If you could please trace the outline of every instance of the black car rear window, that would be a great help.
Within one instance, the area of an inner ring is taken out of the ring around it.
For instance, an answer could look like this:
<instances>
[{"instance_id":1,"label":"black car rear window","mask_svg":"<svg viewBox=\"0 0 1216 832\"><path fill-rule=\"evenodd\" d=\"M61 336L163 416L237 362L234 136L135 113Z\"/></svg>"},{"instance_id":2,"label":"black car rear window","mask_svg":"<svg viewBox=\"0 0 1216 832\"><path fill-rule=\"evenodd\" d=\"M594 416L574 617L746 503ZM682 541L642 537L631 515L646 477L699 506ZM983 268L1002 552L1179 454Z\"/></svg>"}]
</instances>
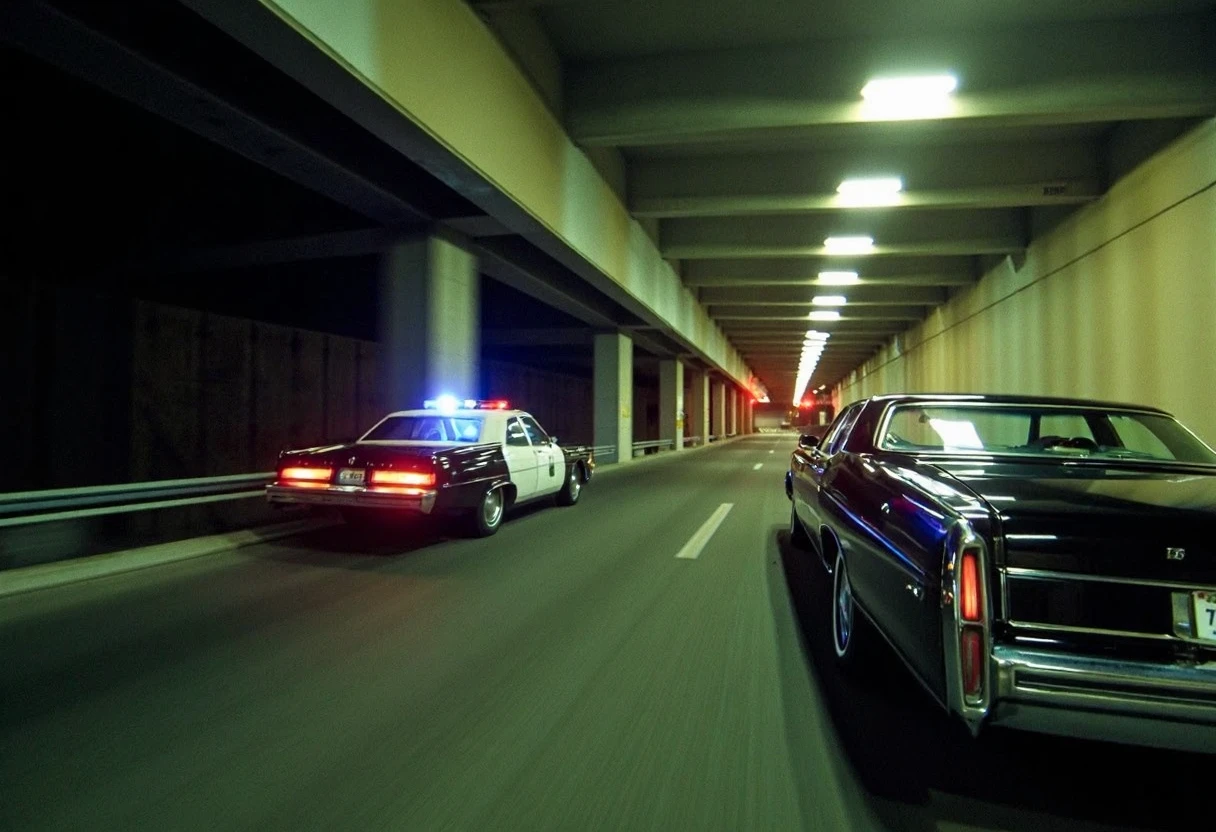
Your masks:
<instances>
[{"instance_id":1,"label":"black car rear window","mask_svg":"<svg viewBox=\"0 0 1216 832\"><path fill-rule=\"evenodd\" d=\"M1027 405L969 405L919 403L894 406L880 436L879 447L890 451L1035 455L1056 458L1086 457L1216 464L1216 454L1172 417L1145 412Z\"/></svg>"}]
</instances>

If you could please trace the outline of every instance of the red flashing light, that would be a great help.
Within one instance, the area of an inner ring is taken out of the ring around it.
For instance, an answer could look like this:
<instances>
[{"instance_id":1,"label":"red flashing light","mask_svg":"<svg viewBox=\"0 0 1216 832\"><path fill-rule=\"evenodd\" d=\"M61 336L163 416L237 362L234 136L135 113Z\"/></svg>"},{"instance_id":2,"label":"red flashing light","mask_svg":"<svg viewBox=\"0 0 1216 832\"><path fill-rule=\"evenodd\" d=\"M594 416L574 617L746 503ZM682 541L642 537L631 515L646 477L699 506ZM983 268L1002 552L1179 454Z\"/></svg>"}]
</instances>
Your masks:
<instances>
[{"instance_id":1,"label":"red flashing light","mask_svg":"<svg viewBox=\"0 0 1216 832\"><path fill-rule=\"evenodd\" d=\"M965 551L962 558L960 576L960 590L961 616L964 621L973 622L980 622L983 614L982 599L979 574L978 555L973 551Z\"/></svg>"},{"instance_id":2,"label":"red flashing light","mask_svg":"<svg viewBox=\"0 0 1216 832\"><path fill-rule=\"evenodd\" d=\"M505 400L487 400L487 401L478 401L478 408L482 409L505 410L509 410L509 403Z\"/></svg>"},{"instance_id":3,"label":"red flashing light","mask_svg":"<svg viewBox=\"0 0 1216 832\"><path fill-rule=\"evenodd\" d=\"M431 473L408 471L375 470L371 472L370 481L374 485L429 487L435 485L435 475Z\"/></svg>"},{"instance_id":4,"label":"red flashing light","mask_svg":"<svg viewBox=\"0 0 1216 832\"><path fill-rule=\"evenodd\" d=\"M964 694L973 697L981 695L983 691L983 633L981 629L976 627L967 627L962 632L960 638L960 649L962 669L962 677Z\"/></svg>"},{"instance_id":5,"label":"red flashing light","mask_svg":"<svg viewBox=\"0 0 1216 832\"><path fill-rule=\"evenodd\" d=\"M305 483L312 484L328 482L332 477L333 472L332 468L299 467L285 467L279 473L279 479L293 485Z\"/></svg>"}]
</instances>

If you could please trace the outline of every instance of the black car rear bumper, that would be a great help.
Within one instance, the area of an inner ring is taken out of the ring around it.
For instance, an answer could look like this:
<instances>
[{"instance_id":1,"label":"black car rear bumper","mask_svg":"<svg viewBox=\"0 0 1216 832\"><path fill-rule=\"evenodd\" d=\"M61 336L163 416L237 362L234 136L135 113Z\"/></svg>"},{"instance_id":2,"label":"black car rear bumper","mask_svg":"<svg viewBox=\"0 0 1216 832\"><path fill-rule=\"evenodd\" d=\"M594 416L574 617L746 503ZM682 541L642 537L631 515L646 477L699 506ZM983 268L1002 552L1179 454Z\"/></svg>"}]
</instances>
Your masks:
<instances>
[{"instance_id":1,"label":"black car rear bumper","mask_svg":"<svg viewBox=\"0 0 1216 832\"><path fill-rule=\"evenodd\" d=\"M1057 734L1211 753L1216 750L1216 663L1197 664L1136 662L1057 653L999 645L993 648L995 693L987 724Z\"/></svg>"}]
</instances>

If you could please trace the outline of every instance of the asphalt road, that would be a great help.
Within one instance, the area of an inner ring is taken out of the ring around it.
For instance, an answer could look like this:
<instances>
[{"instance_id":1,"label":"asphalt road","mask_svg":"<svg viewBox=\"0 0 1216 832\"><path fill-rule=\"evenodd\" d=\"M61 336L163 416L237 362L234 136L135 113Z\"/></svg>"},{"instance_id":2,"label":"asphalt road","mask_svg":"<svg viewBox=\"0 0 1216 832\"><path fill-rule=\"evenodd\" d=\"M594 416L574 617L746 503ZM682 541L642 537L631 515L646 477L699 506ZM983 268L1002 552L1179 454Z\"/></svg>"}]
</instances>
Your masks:
<instances>
[{"instance_id":1,"label":"asphalt road","mask_svg":"<svg viewBox=\"0 0 1216 832\"><path fill-rule=\"evenodd\" d=\"M673 830L1206 828L1216 759L997 731L975 742L935 710L895 659L879 650L863 673L845 677L832 665L826 634L826 583L806 556L787 547L788 506L781 482L791 438L762 436L597 475L576 507L522 510L487 540L455 539L425 528L354 535L346 526L148 570L0 599L0 829L148 829ZM696 558L676 557L725 503L732 506Z\"/></svg>"}]
</instances>

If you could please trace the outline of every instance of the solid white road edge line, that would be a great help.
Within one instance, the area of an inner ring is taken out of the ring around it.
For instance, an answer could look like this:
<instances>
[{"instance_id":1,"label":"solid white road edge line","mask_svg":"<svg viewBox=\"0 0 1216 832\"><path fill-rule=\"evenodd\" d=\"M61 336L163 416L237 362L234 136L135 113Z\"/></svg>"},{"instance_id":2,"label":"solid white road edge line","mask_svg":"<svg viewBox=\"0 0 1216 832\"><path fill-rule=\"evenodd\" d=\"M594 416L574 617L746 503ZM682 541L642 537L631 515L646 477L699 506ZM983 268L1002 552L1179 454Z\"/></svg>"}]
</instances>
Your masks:
<instances>
[{"instance_id":1,"label":"solid white road edge line","mask_svg":"<svg viewBox=\"0 0 1216 832\"><path fill-rule=\"evenodd\" d=\"M752 471L757 471L761 469L763 467L763 463L756 463L753 467Z\"/></svg>"},{"instance_id":2,"label":"solid white road edge line","mask_svg":"<svg viewBox=\"0 0 1216 832\"><path fill-rule=\"evenodd\" d=\"M308 518L256 528L165 543L123 551L33 565L0 572L0 597L9 596L154 567L265 542L337 524L338 520L327 518Z\"/></svg>"},{"instance_id":3,"label":"solid white road edge line","mask_svg":"<svg viewBox=\"0 0 1216 832\"><path fill-rule=\"evenodd\" d=\"M677 554L675 558L684 559L696 559L707 544L733 507L734 503L725 503L720 505Z\"/></svg>"}]
</instances>

